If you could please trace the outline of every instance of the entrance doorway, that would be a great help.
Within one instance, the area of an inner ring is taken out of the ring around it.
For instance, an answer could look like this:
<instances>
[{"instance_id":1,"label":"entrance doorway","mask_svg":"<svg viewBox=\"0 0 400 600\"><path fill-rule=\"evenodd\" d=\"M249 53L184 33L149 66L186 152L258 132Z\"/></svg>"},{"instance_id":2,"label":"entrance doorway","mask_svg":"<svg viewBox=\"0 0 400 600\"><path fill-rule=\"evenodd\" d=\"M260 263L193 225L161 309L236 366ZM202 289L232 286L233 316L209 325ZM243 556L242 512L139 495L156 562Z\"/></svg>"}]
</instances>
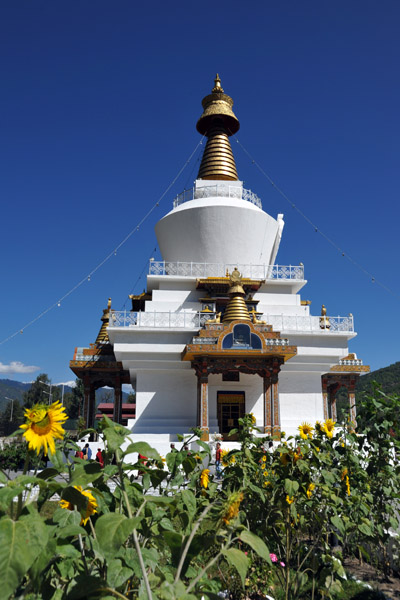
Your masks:
<instances>
[{"instance_id":1,"label":"entrance doorway","mask_svg":"<svg viewBox=\"0 0 400 600\"><path fill-rule=\"evenodd\" d=\"M233 429L239 428L238 419L243 417L245 413L245 392L217 392L217 410L219 430L223 437L223 440L233 440L237 439L237 434L229 437L229 432Z\"/></svg>"}]
</instances>

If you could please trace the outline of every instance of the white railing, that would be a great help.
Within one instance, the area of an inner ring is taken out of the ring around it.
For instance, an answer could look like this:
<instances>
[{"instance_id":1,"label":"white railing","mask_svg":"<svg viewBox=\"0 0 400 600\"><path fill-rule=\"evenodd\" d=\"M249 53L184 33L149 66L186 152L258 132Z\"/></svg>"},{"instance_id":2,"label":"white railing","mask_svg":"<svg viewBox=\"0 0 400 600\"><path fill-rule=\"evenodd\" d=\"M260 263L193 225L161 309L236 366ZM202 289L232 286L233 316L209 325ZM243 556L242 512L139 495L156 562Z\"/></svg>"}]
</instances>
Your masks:
<instances>
[{"instance_id":1,"label":"white railing","mask_svg":"<svg viewBox=\"0 0 400 600\"><path fill-rule=\"evenodd\" d=\"M224 277L227 271L231 273L236 267L244 277L266 280L304 280L304 265L295 266L289 265L268 265L242 264L234 263L230 264L220 263L177 262L176 262L150 260L149 269L149 275L155 275L199 277Z\"/></svg>"},{"instance_id":2,"label":"white railing","mask_svg":"<svg viewBox=\"0 0 400 600\"><path fill-rule=\"evenodd\" d=\"M215 313L185 312L146 312L112 311L110 320L109 327L131 327L199 329L204 325L206 321L215 317ZM338 316L332 317L324 317L323 323L320 316L285 315L272 315L264 314L259 318L272 326L274 331L278 331L282 333L297 332L304 333L308 332L332 333L340 332L347 333L354 332L354 323L353 316L342 317Z\"/></svg>"},{"instance_id":3,"label":"white railing","mask_svg":"<svg viewBox=\"0 0 400 600\"><path fill-rule=\"evenodd\" d=\"M339 362L340 365L353 366L363 366L363 361L360 359L340 359Z\"/></svg>"},{"instance_id":4,"label":"white railing","mask_svg":"<svg viewBox=\"0 0 400 600\"><path fill-rule=\"evenodd\" d=\"M175 208L185 202L198 199L213 197L225 197L245 200L250 202L258 207L262 210L262 204L260 198L250 190L242 188L241 186L234 186L220 183L222 184L218 184L185 190L176 197L173 202L173 207Z\"/></svg>"},{"instance_id":5,"label":"white railing","mask_svg":"<svg viewBox=\"0 0 400 600\"><path fill-rule=\"evenodd\" d=\"M109 327L139 327L172 328L201 329L207 320L215 317L215 313L185 312L146 312L112 311L110 320Z\"/></svg>"},{"instance_id":6,"label":"white railing","mask_svg":"<svg viewBox=\"0 0 400 600\"><path fill-rule=\"evenodd\" d=\"M295 315L271 315L265 314L260 318L270 324L275 331L288 332L322 332L326 333L335 332L354 332L354 321L353 316L342 317L338 316L333 317L327 316L322 320L319 316Z\"/></svg>"}]
</instances>

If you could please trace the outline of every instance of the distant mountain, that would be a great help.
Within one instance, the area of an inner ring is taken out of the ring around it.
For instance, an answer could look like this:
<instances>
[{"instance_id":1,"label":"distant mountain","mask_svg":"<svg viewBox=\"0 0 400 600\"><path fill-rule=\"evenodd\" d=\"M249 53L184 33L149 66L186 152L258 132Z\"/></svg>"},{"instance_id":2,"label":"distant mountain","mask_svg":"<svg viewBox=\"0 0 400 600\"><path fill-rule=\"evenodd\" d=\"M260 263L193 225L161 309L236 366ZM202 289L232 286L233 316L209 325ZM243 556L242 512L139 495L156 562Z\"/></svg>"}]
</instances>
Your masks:
<instances>
[{"instance_id":1,"label":"distant mountain","mask_svg":"<svg viewBox=\"0 0 400 600\"><path fill-rule=\"evenodd\" d=\"M9 401L7 398L18 400L22 405L22 399L24 392L28 390L32 385L29 383L23 383L16 381L8 379L0 379L0 411L3 411Z\"/></svg>"},{"instance_id":2,"label":"distant mountain","mask_svg":"<svg viewBox=\"0 0 400 600\"><path fill-rule=\"evenodd\" d=\"M370 392L372 389L372 382L375 381L381 386L382 391L388 394L396 394L400 396L400 362L397 362L389 366L376 370L359 378L356 389L357 393L366 392Z\"/></svg>"},{"instance_id":3,"label":"distant mountain","mask_svg":"<svg viewBox=\"0 0 400 600\"><path fill-rule=\"evenodd\" d=\"M23 404L23 394L31 387L31 383L24 383L8 379L0 379L0 412L4 411L9 401L7 398L18 400L21 405ZM103 401L113 401L113 390L106 388L102 388L96 391L96 404ZM64 383L64 392L66 394L72 392L72 387ZM122 395L124 400L128 397L128 393L122 392ZM54 384L54 387L61 387L63 384ZM46 396L44 395L43 397L45 401Z\"/></svg>"}]
</instances>

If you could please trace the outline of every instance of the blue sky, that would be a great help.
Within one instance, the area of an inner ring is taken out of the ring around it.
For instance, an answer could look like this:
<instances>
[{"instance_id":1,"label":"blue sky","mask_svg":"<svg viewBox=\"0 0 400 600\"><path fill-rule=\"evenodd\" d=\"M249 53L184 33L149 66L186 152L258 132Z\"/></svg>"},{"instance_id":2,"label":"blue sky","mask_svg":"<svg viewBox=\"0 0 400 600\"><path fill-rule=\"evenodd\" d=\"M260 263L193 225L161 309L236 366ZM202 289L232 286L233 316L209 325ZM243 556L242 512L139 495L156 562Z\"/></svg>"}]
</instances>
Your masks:
<instances>
[{"instance_id":1,"label":"blue sky","mask_svg":"<svg viewBox=\"0 0 400 600\"><path fill-rule=\"evenodd\" d=\"M237 138L286 195L338 246L388 288L389 292L340 254L280 196L236 143L232 142L240 179L262 199L264 209L273 216L283 211L286 224L277 262L282 265L304 263L307 282L301 298L312 300L311 312L318 315L323 302L332 316L353 313L358 334L349 347L374 369L399 361L398 343L400 287L398 273L400 94L399 72L400 52L400 4L394 0L260 2L134 2L19 0L0 5L0 72L2 92L0 98L0 194L2 210L1 246L2 316L0 342L20 330L85 278L84 284L30 327L0 346L0 376L28 382L45 371L55 383L75 379L68 365L76 346L84 346L95 340L109 295L114 309L129 308L128 293L143 291L148 258L160 258L153 227L171 208L174 196L191 185L197 174L199 151L141 228L87 281L86 276L123 240L165 191L200 140L194 126L201 113L201 99L210 91L216 71L226 92L234 98L234 110L242 125Z\"/></svg>"}]
</instances>

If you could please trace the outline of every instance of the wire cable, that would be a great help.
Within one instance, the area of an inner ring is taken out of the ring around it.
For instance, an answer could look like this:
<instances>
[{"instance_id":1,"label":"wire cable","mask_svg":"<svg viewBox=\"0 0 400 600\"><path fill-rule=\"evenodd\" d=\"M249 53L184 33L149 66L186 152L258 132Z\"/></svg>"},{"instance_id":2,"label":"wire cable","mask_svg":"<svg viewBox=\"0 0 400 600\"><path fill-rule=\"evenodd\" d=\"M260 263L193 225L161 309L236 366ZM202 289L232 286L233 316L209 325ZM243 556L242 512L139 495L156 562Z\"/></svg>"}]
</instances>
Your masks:
<instances>
[{"instance_id":1,"label":"wire cable","mask_svg":"<svg viewBox=\"0 0 400 600\"><path fill-rule=\"evenodd\" d=\"M49 306L34 318L12 334L1 341L0 340L0 345L2 345L15 337L19 334L22 334L27 328L31 326L43 317L49 312L57 306L61 306L61 303L92 277L109 259L116 255L118 250L128 241L133 234L139 230L141 226L159 205L188 165L197 151L199 147L203 142L204 137L203 135L200 141L199 141L187 160L179 170L177 174L156 202L139 222L123 239L110 253L93 268L90 272L54 303Z\"/></svg>"},{"instance_id":2,"label":"wire cable","mask_svg":"<svg viewBox=\"0 0 400 600\"><path fill-rule=\"evenodd\" d=\"M309 225L313 228L315 232L320 234L326 241L351 263L371 279L371 283L375 283L394 296L400 299L400 295L387 286L361 265L350 255L341 248L310 219L276 184L249 152L241 143L238 138L234 136L236 141L244 152L252 162L264 176L275 190L286 200L293 209L297 211Z\"/></svg>"},{"instance_id":3,"label":"wire cable","mask_svg":"<svg viewBox=\"0 0 400 600\"><path fill-rule=\"evenodd\" d=\"M157 245L152 251L145 263L129 294L124 303L121 309L121 311L125 310L126 303L127 303L129 299L129 295L132 295L136 287L141 279L146 268L152 256L157 250Z\"/></svg>"}]
</instances>

